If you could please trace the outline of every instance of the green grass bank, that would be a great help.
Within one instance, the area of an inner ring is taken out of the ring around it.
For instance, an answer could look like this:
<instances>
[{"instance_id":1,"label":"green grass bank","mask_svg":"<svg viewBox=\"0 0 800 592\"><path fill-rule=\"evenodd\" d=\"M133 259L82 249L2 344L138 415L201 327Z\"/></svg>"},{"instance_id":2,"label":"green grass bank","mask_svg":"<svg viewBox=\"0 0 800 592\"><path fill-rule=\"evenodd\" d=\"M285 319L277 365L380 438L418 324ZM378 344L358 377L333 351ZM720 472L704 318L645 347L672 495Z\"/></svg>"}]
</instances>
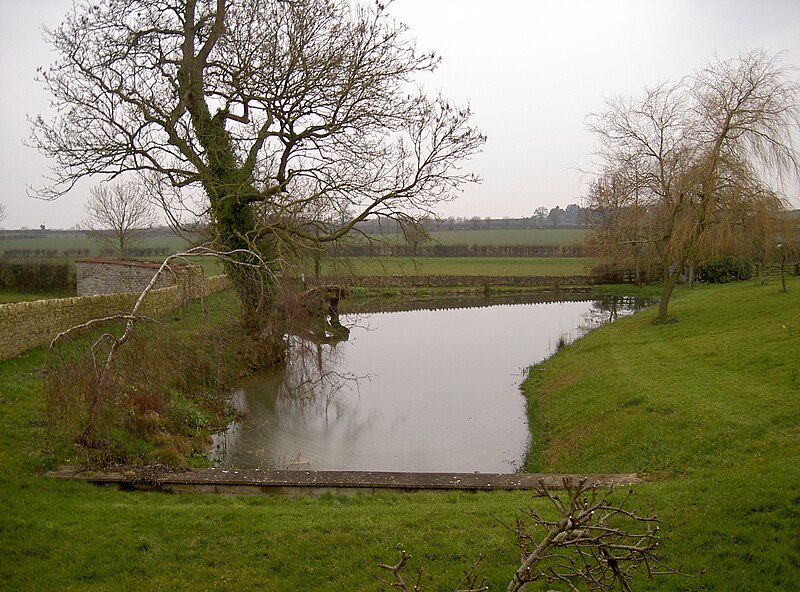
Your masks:
<instances>
[{"instance_id":1,"label":"green grass bank","mask_svg":"<svg viewBox=\"0 0 800 592\"><path fill-rule=\"evenodd\" d=\"M655 313L647 310L590 334L532 369L523 387L529 402L529 417L536 445L528 457L527 470L557 471L642 472L654 482L640 489L652 502L664 524L665 552L690 572L708 571L697 580L661 582L652 589L752 590L792 590L800 578L800 279L792 277L785 294L777 277L764 284L754 281L680 291L671 307L679 323L652 325Z\"/></svg>"},{"instance_id":2,"label":"green grass bank","mask_svg":"<svg viewBox=\"0 0 800 592\"><path fill-rule=\"evenodd\" d=\"M665 577L636 583L635 590L794 590L800 574L800 468L800 279L792 278L783 294L777 280L698 288L677 293L672 310L680 323L656 326L649 322L655 314L647 310L590 334L533 369L525 386L537 445L529 457L529 468L557 471L643 471L654 481L637 487L636 499L644 510L649 499L663 522L663 559L699 577ZM492 590L504 590L519 557L513 536L497 519L512 525L518 509L531 505L529 494L422 494L290 499L264 497L238 498L131 493L48 479L41 474L64 460L48 452L40 372L45 352L36 349L0 366L0 590L386 590L375 578L382 575L375 563L397 561L403 548L425 563L424 590L453 590L465 568L481 553L486 556L481 568Z\"/></svg>"}]
</instances>

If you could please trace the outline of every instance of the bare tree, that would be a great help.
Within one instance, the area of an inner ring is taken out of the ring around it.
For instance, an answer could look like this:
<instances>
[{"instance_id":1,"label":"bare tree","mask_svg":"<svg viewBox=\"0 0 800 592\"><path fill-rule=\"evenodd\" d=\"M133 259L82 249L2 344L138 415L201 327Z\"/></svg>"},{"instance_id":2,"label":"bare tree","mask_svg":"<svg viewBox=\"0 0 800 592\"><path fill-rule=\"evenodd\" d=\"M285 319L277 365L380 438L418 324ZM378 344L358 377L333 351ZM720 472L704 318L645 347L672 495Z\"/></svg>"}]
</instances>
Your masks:
<instances>
[{"instance_id":1,"label":"bare tree","mask_svg":"<svg viewBox=\"0 0 800 592\"><path fill-rule=\"evenodd\" d=\"M91 189L89 199L85 205L86 216L81 225L87 234L115 251L116 257L121 259L127 256L130 248L142 239L146 231L157 224L156 212L150 200L141 187L130 183L119 183L112 185L101 185Z\"/></svg>"},{"instance_id":2,"label":"bare tree","mask_svg":"<svg viewBox=\"0 0 800 592\"><path fill-rule=\"evenodd\" d=\"M57 108L55 116L34 120L32 144L53 159L54 182L39 193L55 198L69 190L80 178L99 174L111 178L131 170L153 175L167 189L194 196L201 189L213 243L219 250L243 254L227 268L239 294L249 328L267 337L281 334L271 327L281 270L300 252L340 238L368 216L419 216L453 195L453 190L476 177L459 169L457 163L479 151L486 138L469 124L470 112L439 96L431 98L411 85L416 75L435 69L439 59L432 53L419 53L404 26L390 17L384 4L362 5L343 0L112 0L100 4L79 2L60 27L46 34L60 58L41 74ZM247 253L255 253L267 264L254 273ZM342 222L336 212L351 211L355 214Z\"/></svg>"},{"instance_id":3,"label":"bare tree","mask_svg":"<svg viewBox=\"0 0 800 592\"><path fill-rule=\"evenodd\" d=\"M693 76L671 85L665 84L649 89L639 98L609 100L607 112L592 117L590 126L600 140L599 153L607 170L628 176L635 171L637 192L649 202L649 212L655 221L650 238L658 248L664 279L658 319L667 319L669 302L673 289L687 265L722 249L732 230L746 224L755 211L780 211L785 205L776 188L768 183L798 172L798 159L793 139L800 124L800 90L790 67L781 64L780 58L757 49L732 60L711 62Z\"/></svg>"},{"instance_id":4,"label":"bare tree","mask_svg":"<svg viewBox=\"0 0 800 592\"><path fill-rule=\"evenodd\" d=\"M540 580L550 584L560 582L575 590L574 582L581 581L596 590L612 590L618 584L622 590L630 590L629 583L635 573L643 571L650 577L663 573L676 573L670 569L661 569L656 554L659 538L658 519L653 515L641 516L625 506L633 492L632 487L621 501L612 501L613 487L604 489L583 479L575 481L565 476L563 483L563 497L542 483L536 492L537 496L549 500L557 510L555 518L548 519L532 508L527 511L533 522L533 528L529 530L522 519L517 519L516 532L522 561L506 589L513 592L523 589L526 584Z\"/></svg>"},{"instance_id":5,"label":"bare tree","mask_svg":"<svg viewBox=\"0 0 800 592\"><path fill-rule=\"evenodd\" d=\"M5 220L6 216L6 208L4 204L0 204L0 223L1 223Z\"/></svg>"}]
</instances>

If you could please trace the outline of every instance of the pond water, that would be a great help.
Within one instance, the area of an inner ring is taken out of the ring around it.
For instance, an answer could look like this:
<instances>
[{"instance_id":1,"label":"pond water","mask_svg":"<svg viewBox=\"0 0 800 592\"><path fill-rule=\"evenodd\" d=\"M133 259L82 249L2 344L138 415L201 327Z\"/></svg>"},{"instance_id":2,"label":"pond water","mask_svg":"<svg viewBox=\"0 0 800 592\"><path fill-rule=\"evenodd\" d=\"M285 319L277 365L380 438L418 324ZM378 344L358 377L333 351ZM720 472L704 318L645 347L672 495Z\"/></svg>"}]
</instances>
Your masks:
<instances>
[{"instance_id":1,"label":"pond water","mask_svg":"<svg viewBox=\"0 0 800 592\"><path fill-rule=\"evenodd\" d=\"M529 440L525 402L519 388L528 367L550 355L561 341L569 342L599 324L636 309L633 299L500 304L432 310L415 310L341 316L341 323L350 329L349 339L333 345L316 344L293 337L291 363L281 371L254 376L234 392L234 402L245 415L216 438L211 457L223 467L319 470L359 470L437 472L515 472L521 465Z\"/></svg>"}]
</instances>

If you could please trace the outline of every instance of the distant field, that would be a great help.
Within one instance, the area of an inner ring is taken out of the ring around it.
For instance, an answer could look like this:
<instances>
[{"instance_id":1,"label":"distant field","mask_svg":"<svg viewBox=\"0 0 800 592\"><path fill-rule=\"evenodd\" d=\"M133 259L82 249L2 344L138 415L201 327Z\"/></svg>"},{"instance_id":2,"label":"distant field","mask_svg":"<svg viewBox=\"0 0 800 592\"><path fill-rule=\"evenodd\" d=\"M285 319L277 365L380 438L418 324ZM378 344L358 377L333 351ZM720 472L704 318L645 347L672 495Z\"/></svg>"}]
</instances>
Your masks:
<instances>
[{"instance_id":1,"label":"distant field","mask_svg":"<svg viewBox=\"0 0 800 592\"><path fill-rule=\"evenodd\" d=\"M61 252L65 250L80 249L89 249L93 251L99 251L97 244L94 240L87 237L81 232L60 232L52 234L48 233L38 238L17 238L0 235L0 256L3 252L17 250L50 250L55 249Z\"/></svg>"},{"instance_id":2,"label":"distant field","mask_svg":"<svg viewBox=\"0 0 800 592\"><path fill-rule=\"evenodd\" d=\"M43 233L36 231L29 231L24 238L20 238L18 233L0 233L0 257L18 259L20 251L35 253L40 252L57 251L55 257L75 258L73 253L83 250L89 250L89 257L99 256L101 248L97 241L86 236L82 231L47 231ZM168 233L162 233L154 236L147 237L135 246L158 249L166 248L171 254L186 248L187 242L181 237ZM36 255L31 254L23 257L28 258Z\"/></svg>"},{"instance_id":3,"label":"distant field","mask_svg":"<svg viewBox=\"0 0 800 592\"><path fill-rule=\"evenodd\" d=\"M344 257L337 259L324 259L322 273L326 275L374 275L397 274L432 275L542 276L561 276L584 275L594 263L594 259L573 257L557 258L533 257L450 257L444 258L422 257L414 258L398 257L368 258ZM0 259L18 261L45 260L71 264L77 259L100 256L100 245L80 231L45 231L32 230L24 232L25 238L20 237L21 232L0 232ZM564 246L580 244L583 240L586 231L578 229L529 229L525 230L481 230L445 231L433 233L431 242L445 245L506 246L523 245ZM170 254L187 248L186 240L166 232L152 235L140 243L141 247L166 250ZM214 258L199 258L192 261L203 266L206 276L225 272ZM7 300L22 300L20 295L8 295ZM160 261L161 256L149 256L147 260Z\"/></svg>"},{"instance_id":4,"label":"distant field","mask_svg":"<svg viewBox=\"0 0 800 592\"><path fill-rule=\"evenodd\" d=\"M50 231L43 233L36 231L29 231L24 238L19 238L19 232L0 232L0 258L9 261L48 261L71 264L77 259L101 256L101 247L98 242L79 231ZM133 246L137 247L153 249L173 254L189 248L189 244L185 239L167 232L161 232L148 237ZM214 275L221 272L217 260L205 258L197 258L192 261L203 266L206 275ZM164 258L157 255L143 258L149 260L159 262ZM131 257L138 260L143 257Z\"/></svg>"},{"instance_id":5,"label":"distant field","mask_svg":"<svg viewBox=\"0 0 800 592\"><path fill-rule=\"evenodd\" d=\"M515 229L513 230L480 230L444 231L431 233L431 242L446 245L496 245L500 246L521 245L565 246L583 243L586 231L582 229ZM79 231L48 231L38 236L40 231L30 231L25 238L19 238L19 233L0 233L0 257L6 252L25 250L30 251L57 251L59 257L69 257L65 251L90 250L90 256L97 256L101 253L98 242ZM160 248L168 248L170 252L178 252L187 246L186 241L180 237L166 233L161 233L147 238L140 243L141 247Z\"/></svg>"},{"instance_id":6,"label":"distant field","mask_svg":"<svg viewBox=\"0 0 800 592\"><path fill-rule=\"evenodd\" d=\"M497 245L501 246L514 245L532 245L563 246L581 244L584 240L587 231L583 229L515 229L511 230L481 230L445 231L431 233L432 241L444 245Z\"/></svg>"},{"instance_id":7,"label":"distant field","mask_svg":"<svg viewBox=\"0 0 800 592\"><path fill-rule=\"evenodd\" d=\"M410 275L476 275L499 276L561 276L584 275L595 262L594 258L567 258L475 257L421 258L402 258L389 257L380 259L366 258L324 259L322 270L322 274L383 275L403 274Z\"/></svg>"}]
</instances>

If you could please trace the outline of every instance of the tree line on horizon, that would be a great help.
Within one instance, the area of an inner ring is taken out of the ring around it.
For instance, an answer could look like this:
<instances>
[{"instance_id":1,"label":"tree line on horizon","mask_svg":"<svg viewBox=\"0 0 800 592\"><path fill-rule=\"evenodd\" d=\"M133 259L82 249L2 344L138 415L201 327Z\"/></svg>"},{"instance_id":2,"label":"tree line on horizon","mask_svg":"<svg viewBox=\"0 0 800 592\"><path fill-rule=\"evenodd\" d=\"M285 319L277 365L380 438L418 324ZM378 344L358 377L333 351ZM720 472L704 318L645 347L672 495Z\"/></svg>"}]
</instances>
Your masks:
<instances>
[{"instance_id":1,"label":"tree line on horizon","mask_svg":"<svg viewBox=\"0 0 800 592\"><path fill-rule=\"evenodd\" d=\"M588 220L589 212L577 204L573 203L563 208L557 205L550 209L543 207L538 207L530 217L503 217L497 218L489 216L458 217L450 216L446 218L430 217L424 217L414 222L417 227L427 232L481 230L502 230L576 228L584 228ZM370 234L393 233L402 232L404 226L402 222L390 219L374 218L358 223L355 227L360 231Z\"/></svg>"}]
</instances>

